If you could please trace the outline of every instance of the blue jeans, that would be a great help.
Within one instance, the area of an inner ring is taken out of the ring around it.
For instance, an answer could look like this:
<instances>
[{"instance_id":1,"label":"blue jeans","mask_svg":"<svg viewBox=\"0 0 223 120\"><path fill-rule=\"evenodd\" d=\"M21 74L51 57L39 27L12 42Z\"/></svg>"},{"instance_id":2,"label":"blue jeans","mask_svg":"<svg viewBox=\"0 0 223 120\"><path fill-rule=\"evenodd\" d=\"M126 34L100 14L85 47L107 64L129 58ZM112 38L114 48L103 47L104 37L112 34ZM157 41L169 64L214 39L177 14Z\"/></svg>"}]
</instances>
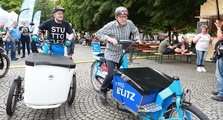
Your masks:
<instances>
[{"instance_id":1,"label":"blue jeans","mask_svg":"<svg viewBox=\"0 0 223 120\"><path fill-rule=\"evenodd\" d=\"M218 84L217 82L217 87L219 94L218 95L222 97L223 97L223 57L221 57L221 58L217 60L216 65L216 69L215 73L216 77Z\"/></svg>"},{"instance_id":2,"label":"blue jeans","mask_svg":"<svg viewBox=\"0 0 223 120\"><path fill-rule=\"evenodd\" d=\"M208 51L202 51L196 50L197 58L196 62L197 66L204 66L206 56L207 56Z\"/></svg>"},{"instance_id":3,"label":"blue jeans","mask_svg":"<svg viewBox=\"0 0 223 120\"><path fill-rule=\"evenodd\" d=\"M17 43L12 43L12 41L6 41L5 45L6 43L5 48L5 49L8 55L9 49L10 45L11 47L11 54L10 55L11 59L15 58L16 44Z\"/></svg>"},{"instance_id":4,"label":"blue jeans","mask_svg":"<svg viewBox=\"0 0 223 120\"><path fill-rule=\"evenodd\" d=\"M52 53L56 55L64 56L64 49L63 45L57 44L53 44L52 47ZM48 54L50 49L50 44L48 44L46 43L43 48L43 53Z\"/></svg>"}]
</instances>

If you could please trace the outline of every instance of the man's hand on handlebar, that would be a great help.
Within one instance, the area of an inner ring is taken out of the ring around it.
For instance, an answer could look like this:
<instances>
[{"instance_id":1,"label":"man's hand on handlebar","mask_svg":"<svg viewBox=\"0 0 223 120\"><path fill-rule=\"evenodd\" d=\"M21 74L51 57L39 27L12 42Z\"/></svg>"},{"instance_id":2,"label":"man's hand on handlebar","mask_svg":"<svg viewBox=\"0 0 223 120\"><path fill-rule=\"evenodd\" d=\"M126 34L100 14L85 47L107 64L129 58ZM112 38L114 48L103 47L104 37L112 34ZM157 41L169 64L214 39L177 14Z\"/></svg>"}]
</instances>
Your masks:
<instances>
[{"instance_id":1,"label":"man's hand on handlebar","mask_svg":"<svg viewBox=\"0 0 223 120\"><path fill-rule=\"evenodd\" d=\"M114 38L108 37L107 40L108 41L112 44L116 46L118 43L118 41Z\"/></svg>"}]
</instances>

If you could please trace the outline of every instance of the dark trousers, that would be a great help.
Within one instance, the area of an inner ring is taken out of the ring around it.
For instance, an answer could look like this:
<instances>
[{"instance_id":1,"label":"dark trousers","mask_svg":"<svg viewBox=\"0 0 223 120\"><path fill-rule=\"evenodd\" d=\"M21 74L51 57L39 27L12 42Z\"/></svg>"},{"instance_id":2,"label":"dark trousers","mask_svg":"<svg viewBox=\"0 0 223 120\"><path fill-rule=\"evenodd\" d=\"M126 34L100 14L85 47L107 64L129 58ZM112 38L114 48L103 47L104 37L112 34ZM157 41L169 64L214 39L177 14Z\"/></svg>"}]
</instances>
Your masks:
<instances>
[{"instance_id":1,"label":"dark trousers","mask_svg":"<svg viewBox=\"0 0 223 120\"><path fill-rule=\"evenodd\" d=\"M20 39L20 40L22 44L22 48L23 56L25 56L25 48L27 48L27 51L29 55L30 53L30 39L28 38L26 39Z\"/></svg>"},{"instance_id":2,"label":"dark trousers","mask_svg":"<svg viewBox=\"0 0 223 120\"><path fill-rule=\"evenodd\" d=\"M73 40L72 39L71 44L68 48L67 46L67 55L72 55L74 52L75 45L75 41Z\"/></svg>"},{"instance_id":3,"label":"dark trousers","mask_svg":"<svg viewBox=\"0 0 223 120\"><path fill-rule=\"evenodd\" d=\"M107 89L110 85L112 81L113 77L114 70L117 65L117 68L120 68L121 64L121 61L120 63L116 63L112 61L106 60L107 70L108 68L108 74L106 75L104 80L100 89L102 90L100 91L106 91Z\"/></svg>"},{"instance_id":4,"label":"dark trousers","mask_svg":"<svg viewBox=\"0 0 223 120\"><path fill-rule=\"evenodd\" d=\"M19 39L17 48L18 50L17 49L18 55L20 55L21 49L21 39L20 41Z\"/></svg>"},{"instance_id":5,"label":"dark trousers","mask_svg":"<svg viewBox=\"0 0 223 120\"><path fill-rule=\"evenodd\" d=\"M37 50L36 42L32 41L31 43L31 47L32 53L38 53L38 48Z\"/></svg>"},{"instance_id":6,"label":"dark trousers","mask_svg":"<svg viewBox=\"0 0 223 120\"><path fill-rule=\"evenodd\" d=\"M164 54L170 54L174 53L174 49L167 48L163 53Z\"/></svg>"}]
</instances>

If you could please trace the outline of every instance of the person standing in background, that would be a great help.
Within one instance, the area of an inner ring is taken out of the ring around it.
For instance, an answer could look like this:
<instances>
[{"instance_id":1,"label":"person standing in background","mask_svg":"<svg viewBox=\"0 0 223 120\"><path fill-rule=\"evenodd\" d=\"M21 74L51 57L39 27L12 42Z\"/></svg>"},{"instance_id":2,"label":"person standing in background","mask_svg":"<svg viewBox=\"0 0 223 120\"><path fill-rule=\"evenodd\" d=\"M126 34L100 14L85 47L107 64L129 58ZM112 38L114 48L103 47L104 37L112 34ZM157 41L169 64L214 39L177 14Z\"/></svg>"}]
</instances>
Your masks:
<instances>
[{"instance_id":1,"label":"person standing in background","mask_svg":"<svg viewBox=\"0 0 223 120\"><path fill-rule=\"evenodd\" d=\"M204 68L205 60L206 57L208 52L209 44L213 43L212 42L211 36L207 33L208 27L205 25L203 25L199 28L201 29L201 33L197 34L193 40L193 42L197 45L195 45L197 57L196 63L197 65L197 71L200 72L206 72L206 69Z\"/></svg>"},{"instance_id":2,"label":"person standing in background","mask_svg":"<svg viewBox=\"0 0 223 120\"><path fill-rule=\"evenodd\" d=\"M222 30L223 26L223 22L218 20L217 19L215 23L217 30L217 35L218 41L215 45L215 50L219 53L221 54L219 54L217 55L216 68L215 74L217 81L217 90L212 91L211 99L218 101L223 101L223 53L221 53L219 45L223 45L223 34Z\"/></svg>"},{"instance_id":3,"label":"person standing in background","mask_svg":"<svg viewBox=\"0 0 223 120\"><path fill-rule=\"evenodd\" d=\"M12 61L16 61L19 59L17 58L16 57L16 53L15 55L16 48L16 44L19 40L20 33L17 27L18 27L18 23L15 21L14 21L12 26L8 31L7 33L8 39L6 43L7 43L6 48L7 53L8 53L9 47L10 45L11 47L11 54L10 52L11 56L10 54L11 60Z\"/></svg>"},{"instance_id":4,"label":"person standing in background","mask_svg":"<svg viewBox=\"0 0 223 120\"><path fill-rule=\"evenodd\" d=\"M32 34L35 28L35 24L32 22L31 21L30 26L29 30L30 28L30 33Z\"/></svg>"},{"instance_id":5,"label":"person standing in background","mask_svg":"<svg viewBox=\"0 0 223 120\"><path fill-rule=\"evenodd\" d=\"M19 29L21 36L20 40L22 44L22 50L23 54L21 58L25 58L25 48L27 48L28 56L30 53L30 44L31 36L29 28L26 26L26 21L22 21L22 25L23 26L19 27Z\"/></svg>"}]
</instances>

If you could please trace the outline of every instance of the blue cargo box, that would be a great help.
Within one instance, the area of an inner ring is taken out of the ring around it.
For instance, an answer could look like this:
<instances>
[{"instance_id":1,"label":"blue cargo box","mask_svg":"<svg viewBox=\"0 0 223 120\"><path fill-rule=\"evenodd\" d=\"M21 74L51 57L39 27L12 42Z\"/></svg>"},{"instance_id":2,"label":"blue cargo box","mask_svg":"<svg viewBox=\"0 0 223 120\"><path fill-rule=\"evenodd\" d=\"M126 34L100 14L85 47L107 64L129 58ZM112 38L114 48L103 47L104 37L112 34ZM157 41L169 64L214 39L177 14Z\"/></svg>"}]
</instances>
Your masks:
<instances>
[{"instance_id":1,"label":"blue cargo box","mask_svg":"<svg viewBox=\"0 0 223 120\"><path fill-rule=\"evenodd\" d=\"M165 74L151 68L147 67L144 67L140 68L128 68L116 70L113 81L113 97L118 101L122 103L126 106L132 110L137 113L139 109L139 107L150 103L155 102L158 93L162 90L167 87L173 82L172 78Z\"/></svg>"}]
</instances>

